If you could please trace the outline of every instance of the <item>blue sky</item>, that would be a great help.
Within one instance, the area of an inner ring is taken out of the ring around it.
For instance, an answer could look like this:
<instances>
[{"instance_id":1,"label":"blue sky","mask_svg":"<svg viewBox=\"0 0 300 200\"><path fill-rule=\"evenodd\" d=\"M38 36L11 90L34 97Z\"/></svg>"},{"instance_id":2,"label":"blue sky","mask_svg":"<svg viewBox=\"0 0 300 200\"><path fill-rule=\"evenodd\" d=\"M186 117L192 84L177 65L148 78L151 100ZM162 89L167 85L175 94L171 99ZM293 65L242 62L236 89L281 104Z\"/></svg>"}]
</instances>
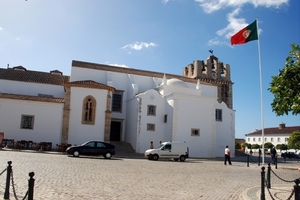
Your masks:
<instances>
[{"instance_id":1,"label":"blue sky","mask_svg":"<svg viewBox=\"0 0 300 200\"><path fill-rule=\"evenodd\" d=\"M30 70L42 71L46 72L57 69L61 71L66 75L70 75L71 61L75 60L114 65L146 70L182 75L183 68L195 60L204 60L211 54L207 51L213 48L215 56L222 62L231 66L231 78L234 83L233 88L233 106L236 111L236 138L242 138L253 130L262 128L262 118L264 127L277 127L282 121L288 126L300 126L300 116L291 115L278 117L273 113L270 105L274 96L267 90L270 86L271 76L275 76L283 68L292 43L300 44L300 0L100 0L0 0L0 67L3 68L21 65ZM261 105L258 50L258 41L252 41L246 44L230 46L230 37L238 31L253 22L258 17L260 33L260 48L262 75L263 112L261 112Z\"/></svg>"}]
</instances>

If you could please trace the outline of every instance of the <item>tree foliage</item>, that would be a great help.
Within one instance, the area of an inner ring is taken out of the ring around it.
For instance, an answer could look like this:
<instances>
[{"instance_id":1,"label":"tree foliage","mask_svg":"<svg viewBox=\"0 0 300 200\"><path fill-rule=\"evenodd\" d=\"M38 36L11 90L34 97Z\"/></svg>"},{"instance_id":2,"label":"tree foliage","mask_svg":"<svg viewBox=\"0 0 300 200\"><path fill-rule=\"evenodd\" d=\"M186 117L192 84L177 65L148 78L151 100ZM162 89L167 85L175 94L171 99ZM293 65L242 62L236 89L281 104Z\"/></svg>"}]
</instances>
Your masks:
<instances>
[{"instance_id":1,"label":"tree foliage","mask_svg":"<svg viewBox=\"0 0 300 200\"><path fill-rule=\"evenodd\" d=\"M241 149L241 144L239 142L235 142L235 149Z\"/></svg>"},{"instance_id":2,"label":"tree foliage","mask_svg":"<svg viewBox=\"0 0 300 200\"><path fill-rule=\"evenodd\" d=\"M283 69L279 70L279 74L276 76L272 76L272 80L268 89L274 96L273 102L271 104L273 112L278 116L286 114L287 116L290 111L294 115L300 114L300 45L296 45L294 42L291 47L290 55L286 59L285 67Z\"/></svg>"},{"instance_id":3,"label":"tree foliage","mask_svg":"<svg viewBox=\"0 0 300 200\"><path fill-rule=\"evenodd\" d=\"M264 144L264 148L270 149L271 148L274 146L272 143L268 142Z\"/></svg>"},{"instance_id":4,"label":"tree foliage","mask_svg":"<svg viewBox=\"0 0 300 200\"><path fill-rule=\"evenodd\" d=\"M258 144L252 144L251 147L253 149L259 149L260 147L260 145Z\"/></svg>"},{"instance_id":5,"label":"tree foliage","mask_svg":"<svg viewBox=\"0 0 300 200\"><path fill-rule=\"evenodd\" d=\"M300 149L300 130L296 130L298 131L295 131L289 136L288 141L288 145L289 149Z\"/></svg>"},{"instance_id":6,"label":"tree foliage","mask_svg":"<svg viewBox=\"0 0 300 200\"><path fill-rule=\"evenodd\" d=\"M289 147L285 144L277 144L276 147L276 149L285 150L289 149L287 148Z\"/></svg>"}]
</instances>

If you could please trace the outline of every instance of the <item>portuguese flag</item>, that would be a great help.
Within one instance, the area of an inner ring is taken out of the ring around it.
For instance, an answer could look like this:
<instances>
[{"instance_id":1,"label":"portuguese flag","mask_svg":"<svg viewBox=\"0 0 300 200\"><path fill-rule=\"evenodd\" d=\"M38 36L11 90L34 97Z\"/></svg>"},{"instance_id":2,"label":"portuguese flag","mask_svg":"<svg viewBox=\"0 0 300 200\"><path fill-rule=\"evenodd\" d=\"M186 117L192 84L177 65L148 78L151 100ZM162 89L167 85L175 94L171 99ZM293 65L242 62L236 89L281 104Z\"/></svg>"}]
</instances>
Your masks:
<instances>
[{"instance_id":1,"label":"portuguese flag","mask_svg":"<svg viewBox=\"0 0 300 200\"><path fill-rule=\"evenodd\" d=\"M231 37L231 45L242 44L244 44L250 41L254 40L258 40L257 25L256 19L255 21L247 26Z\"/></svg>"}]
</instances>

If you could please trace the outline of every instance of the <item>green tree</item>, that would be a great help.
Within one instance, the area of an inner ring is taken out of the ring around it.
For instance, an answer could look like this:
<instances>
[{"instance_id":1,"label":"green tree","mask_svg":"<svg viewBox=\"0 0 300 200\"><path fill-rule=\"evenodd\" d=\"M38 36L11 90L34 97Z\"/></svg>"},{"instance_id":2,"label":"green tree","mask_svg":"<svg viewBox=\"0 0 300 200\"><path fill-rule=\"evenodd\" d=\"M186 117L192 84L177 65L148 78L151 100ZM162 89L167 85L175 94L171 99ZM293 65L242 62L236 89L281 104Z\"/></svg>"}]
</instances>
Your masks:
<instances>
[{"instance_id":1,"label":"green tree","mask_svg":"<svg viewBox=\"0 0 300 200\"><path fill-rule=\"evenodd\" d=\"M285 67L281 70L277 76L272 76L272 80L268 89L274 96L273 102L271 104L273 112L278 116L286 114L287 116L290 111L294 115L300 114L300 45L296 45L294 42L291 47L290 55L286 59Z\"/></svg>"},{"instance_id":2,"label":"green tree","mask_svg":"<svg viewBox=\"0 0 300 200\"><path fill-rule=\"evenodd\" d=\"M241 149L241 144L239 142L235 142L235 149L239 149L237 150Z\"/></svg>"},{"instance_id":3,"label":"green tree","mask_svg":"<svg viewBox=\"0 0 300 200\"><path fill-rule=\"evenodd\" d=\"M300 149L300 130L296 130L298 131L295 131L289 136L288 141L288 148L293 149Z\"/></svg>"},{"instance_id":4,"label":"green tree","mask_svg":"<svg viewBox=\"0 0 300 200\"><path fill-rule=\"evenodd\" d=\"M249 143L244 143L244 146L248 148L249 149L253 148L251 147L253 146Z\"/></svg>"},{"instance_id":5,"label":"green tree","mask_svg":"<svg viewBox=\"0 0 300 200\"><path fill-rule=\"evenodd\" d=\"M264 148L269 149L273 147L274 145L272 143L268 142L264 144Z\"/></svg>"},{"instance_id":6,"label":"green tree","mask_svg":"<svg viewBox=\"0 0 300 200\"><path fill-rule=\"evenodd\" d=\"M261 146L257 144L253 144L252 147L254 149L259 149L260 147Z\"/></svg>"}]
</instances>

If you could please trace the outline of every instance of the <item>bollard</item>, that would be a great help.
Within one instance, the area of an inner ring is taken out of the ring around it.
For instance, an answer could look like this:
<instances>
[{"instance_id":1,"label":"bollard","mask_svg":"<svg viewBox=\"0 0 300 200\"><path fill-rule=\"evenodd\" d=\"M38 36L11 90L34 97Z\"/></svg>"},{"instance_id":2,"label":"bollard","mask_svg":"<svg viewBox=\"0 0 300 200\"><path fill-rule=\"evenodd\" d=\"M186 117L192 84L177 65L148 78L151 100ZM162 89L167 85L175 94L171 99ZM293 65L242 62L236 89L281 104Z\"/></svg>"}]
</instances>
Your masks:
<instances>
[{"instance_id":1,"label":"bollard","mask_svg":"<svg viewBox=\"0 0 300 200\"><path fill-rule=\"evenodd\" d=\"M264 185L265 179L265 170L264 172L265 168L265 167L260 168L262 169L261 174L261 196L260 200L265 200L265 183Z\"/></svg>"},{"instance_id":2,"label":"bollard","mask_svg":"<svg viewBox=\"0 0 300 200\"><path fill-rule=\"evenodd\" d=\"M28 192L28 200L33 200L34 188L34 183L35 179L33 178L34 174L34 172L30 172L29 174L30 178L28 181L28 187L29 185Z\"/></svg>"},{"instance_id":3,"label":"bollard","mask_svg":"<svg viewBox=\"0 0 300 200\"><path fill-rule=\"evenodd\" d=\"M272 164L268 163L267 179L267 188L269 188L270 190L271 186L271 179L270 181L271 177L271 165Z\"/></svg>"},{"instance_id":4,"label":"bollard","mask_svg":"<svg viewBox=\"0 0 300 200\"><path fill-rule=\"evenodd\" d=\"M247 155L247 167L249 167L249 155Z\"/></svg>"},{"instance_id":5,"label":"bollard","mask_svg":"<svg viewBox=\"0 0 300 200\"><path fill-rule=\"evenodd\" d=\"M260 166L261 154L259 154L258 159L258 166Z\"/></svg>"},{"instance_id":6,"label":"bollard","mask_svg":"<svg viewBox=\"0 0 300 200\"><path fill-rule=\"evenodd\" d=\"M277 170L277 155L275 158L275 167Z\"/></svg>"},{"instance_id":7,"label":"bollard","mask_svg":"<svg viewBox=\"0 0 300 200\"><path fill-rule=\"evenodd\" d=\"M295 200L299 200L300 198L300 194L299 196L300 190L299 186L300 180L300 179L297 179L293 182L295 182L294 188Z\"/></svg>"},{"instance_id":8,"label":"bollard","mask_svg":"<svg viewBox=\"0 0 300 200\"><path fill-rule=\"evenodd\" d=\"M8 161L7 174L6 182L6 186L4 196L4 200L9 200L10 196L9 188L10 186L10 179L12 168L11 166L12 162L10 161Z\"/></svg>"}]
</instances>

